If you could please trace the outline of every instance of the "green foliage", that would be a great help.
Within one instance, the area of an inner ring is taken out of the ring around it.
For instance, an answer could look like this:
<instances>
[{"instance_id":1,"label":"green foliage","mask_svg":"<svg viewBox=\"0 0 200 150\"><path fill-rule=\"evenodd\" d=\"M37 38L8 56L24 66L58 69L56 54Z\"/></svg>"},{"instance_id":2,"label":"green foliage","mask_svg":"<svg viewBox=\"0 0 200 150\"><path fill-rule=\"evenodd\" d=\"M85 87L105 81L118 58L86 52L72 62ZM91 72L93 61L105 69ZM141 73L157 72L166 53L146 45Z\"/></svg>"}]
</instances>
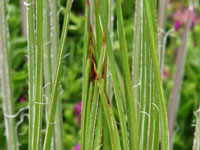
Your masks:
<instances>
[{"instance_id":1,"label":"green foliage","mask_svg":"<svg viewBox=\"0 0 200 150\"><path fill-rule=\"evenodd\" d=\"M157 31L157 14L154 1L150 1L144 0L144 5L137 5L143 8L142 14L134 14L137 8L135 1L127 0L120 1L104 0L94 1L94 12L90 12L89 6L86 15L90 15L94 14L94 21L92 31L91 29L89 16L84 16L84 9L87 10L87 5L85 7L85 0L74 1L68 25L68 34L69 38L62 44L62 51L63 55L62 68L58 77L59 81L55 90L60 97L59 99L49 96L55 102L60 100L62 108L59 115L63 123L63 135L64 149L73 149L79 142L83 145L82 149L135 149L143 149L149 145L149 149L168 149L167 130L167 120L165 107L168 107L168 102L173 84L174 73L176 69L175 62L177 50L180 46L182 41L181 38L184 26L178 31L171 32L173 36L169 36L167 41L164 66L168 76L163 78L163 85L162 81L157 58L157 38L160 31ZM199 106L200 92L200 52L198 39L200 34L199 23L190 32L188 39L187 54L185 64L185 71L180 96L180 104L177 113L177 119L175 125L173 144L173 150L187 150L192 148L195 129L194 125L196 118L194 114ZM7 6L10 41L10 58L13 94L14 111L15 113L29 105L29 92L30 70L28 55L31 52L27 50L27 38L22 35L22 21L19 1L10 1ZM20 144L20 149L24 150L31 145L28 141L29 132L28 127L30 123L27 117L28 110L20 112L15 118L18 124L23 115L24 121L17 127L18 140ZM0 93L0 140L1 148L6 149L7 147L5 133L2 98L2 93ZM57 9L60 10L57 32L63 27L64 19L66 12L66 0L60 0ZM83 108L82 119L85 123L80 125L74 113L73 107L82 99L86 105ZM43 144L45 137L45 133L51 139L50 133L55 137L53 126L48 133L41 132L41 140ZM170 4L168 12L169 16L175 8L188 2L177 2L175 7ZM42 123L42 129L46 129L48 123L44 116L46 112L42 109L43 118L40 118ZM59 51L51 52L55 58L51 64L53 73L55 71L56 61L55 54ZM166 30L172 28L173 20L168 20ZM58 42L61 34L58 33L56 40L50 42ZM130 74L136 67L137 76ZM26 99L24 102L19 101L24 95ZM141 80L141 85L136 88L137 82ZM32 40L36 40L32 32ZM42 89L47 82L46 81L41 86ZM51 38L54 29L51 29ZM107 2L113 3L112 7ZM35 47L35 41L31 42ZM134 107L133 104L132 97L134 97ZM137 53L136 49L142 53ZM136 120L131 122L131 118ZM46 104L41 106L45 108ZM54 117L54 111L51 116ZM133 54L135 51L138 55ZM142 1L136 0L141 3Z\"/></svg>"}]
</instances>

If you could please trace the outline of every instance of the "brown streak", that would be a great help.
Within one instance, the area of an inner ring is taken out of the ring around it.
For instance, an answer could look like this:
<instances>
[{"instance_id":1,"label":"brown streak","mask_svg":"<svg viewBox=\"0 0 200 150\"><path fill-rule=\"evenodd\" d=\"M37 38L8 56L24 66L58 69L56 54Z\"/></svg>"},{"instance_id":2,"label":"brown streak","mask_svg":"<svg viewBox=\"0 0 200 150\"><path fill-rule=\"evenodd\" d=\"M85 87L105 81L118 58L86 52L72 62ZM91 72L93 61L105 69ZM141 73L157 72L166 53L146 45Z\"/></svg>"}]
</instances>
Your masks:
<instances>
[{"instance_id":1,"label":"brown streak","mask_svg":"<svg viewBox=\"0 0 200 150\"><path fill-rule=\"evenodd\" d=\"M107 93L106 91L106 96L108 105L110 108L110 101Z\"/></svg>"}]
</instances>

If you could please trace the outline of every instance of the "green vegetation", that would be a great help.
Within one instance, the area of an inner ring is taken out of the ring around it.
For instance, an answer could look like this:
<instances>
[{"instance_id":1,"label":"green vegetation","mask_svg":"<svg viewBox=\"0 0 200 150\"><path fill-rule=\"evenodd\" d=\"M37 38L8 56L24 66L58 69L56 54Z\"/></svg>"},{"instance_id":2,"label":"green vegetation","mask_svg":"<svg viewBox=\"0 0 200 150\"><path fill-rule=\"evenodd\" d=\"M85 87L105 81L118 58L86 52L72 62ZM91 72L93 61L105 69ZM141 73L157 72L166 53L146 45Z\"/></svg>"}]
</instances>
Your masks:
<instances>
[{"instance_id":1,"label":"green vegetation","mask_svg":"<svg viewBox=\"0 0 200 150\"><path fill-rule=\"evenodd\" d=\"M15 150L19 149L26 150L99 150L147 150L168 150L172 149L177 150L200 149L199 141L200 137L199 129L200 119L199 108L200 92L200 46L199 42L200 34L200 22L199 18L200 8L197 0L186 1L182 0L134 0L83 0L79 1L67 0L24 0L16 1L0 0L0 7L0 114L0 144L2 149Z\"/></svg>"}]
</instances>

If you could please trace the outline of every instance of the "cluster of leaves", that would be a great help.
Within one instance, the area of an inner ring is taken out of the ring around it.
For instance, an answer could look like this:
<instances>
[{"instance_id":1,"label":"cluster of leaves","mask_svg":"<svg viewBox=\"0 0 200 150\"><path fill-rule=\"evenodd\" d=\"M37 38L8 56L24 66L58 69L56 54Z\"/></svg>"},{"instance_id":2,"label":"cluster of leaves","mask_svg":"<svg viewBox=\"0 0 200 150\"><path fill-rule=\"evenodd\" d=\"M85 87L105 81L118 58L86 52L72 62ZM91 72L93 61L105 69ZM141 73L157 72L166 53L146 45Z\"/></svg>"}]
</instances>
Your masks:
<instances>
[{"instance_id":1,"label":"cluster of leaves","mask_svg":"<svg viewBox=\"0 0 200 150\"><path fill-rule=\"evenodd\" d=\"M73 7L73 11L70 17L69 34L70 37L67 42L65 49L66 58L64 58L64 63L62 71L62 76L61 83L63 91L61 98L63 103L63 115L65 136L64 141L67 146L67 150L73 147L80 141L80 126L75 118L73 108L76 103L81 100L82 78L82 67L83 45L84 18L83 15L85 1L83 0L81 2L75 1ZM185 67L185 71L181 94L180 97L180 105L178 112L176 127L175 131L176 135L174 138L174 149L181 149L186 150L192 148L194 127L191 125L195 123L196 116L194 114L199 105L199 101L200 97L199 93L200 89L200 66L199 57L200 59L199 42L195 40L200 36L199 25L198 25L190 32L187 49L188 49ZM20 98L24 96L28 99L28 87L27 83L28 79L27 48L27 43L26 38L22 36L20 10L18 1L10 1L8 8L9 16L8 24L9 22L11 55L13 87L14 94L15 112L20 109L28 105L28 101L20 102ZM173 83L173 73L175 69L175 63L176 51L181 42L180 38L175 40L174 37L170 37L166 49L165 67L167 71L167 77L164 81L164 87L166 99L168 101ZM125 33L127 40L127 45L128 49L132 49L133 29L132 30L135 5L132 0L122 1L122 8L124 19ZM27 128L28 130L28 120L25 120L23 124L19 126L18 132L21 133L25 132L25 134L19 136L19 142L21 145L21 149L26 149L28 143L27 139L28 135ZM114 39L113 44L114 54L119 67L120 65L121 56L119 42L117 41L118 33L117 34L116 18L114 21ZM1 108L0 125L0 143L2 147L6 147L6 142L1 142L6 140L4 134L3 114ZM113 101L113 110L117 120L118 121L116 106L114 96ZM128 54L130 66L132 61L132 52L129 51ZM64 11L61 11L60 24L62 24ZM60 0L61 8L64 7L65 0ZM168 28L171 28L173 22L169 21L168 24ZM121 75L122 69L120 66L119 69ZM20 115L15 119L20 120ZM178 37L182 34L176 33ZM0 94L0 100L1 98L1 92Z\"/></svg>"}]
</instances>

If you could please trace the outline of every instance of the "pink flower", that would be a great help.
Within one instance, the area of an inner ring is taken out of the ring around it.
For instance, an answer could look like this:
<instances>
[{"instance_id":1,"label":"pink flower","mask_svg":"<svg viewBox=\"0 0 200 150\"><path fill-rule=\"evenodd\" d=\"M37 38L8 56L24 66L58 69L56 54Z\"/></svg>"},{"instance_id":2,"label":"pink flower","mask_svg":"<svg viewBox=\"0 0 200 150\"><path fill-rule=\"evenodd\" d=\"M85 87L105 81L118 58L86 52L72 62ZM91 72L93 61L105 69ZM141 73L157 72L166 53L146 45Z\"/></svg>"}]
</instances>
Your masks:
<instances>
[{"instance_id":1,"label":"pink flower","mask_svg":"<svg viewBox=\"0 0 200 150\"><path fill-rule=\"evenodd\" d=\"M163 68L162 73L163 80L164 79L168 78L167 77L167 72L165 68Z\"/></svg>"},{"instance_id":2,"label":"pink flower","mask_svg":"<svg viewBox=\"0 0 200 150\"><path fill-rule=\"evenodd\" d=\"M177 20L175 20L173 24L176 31L180 29L181 25L181 23Z\"/></svg>"},{"instance_id":3,"label":"pink flower","mask_svg":"<svg viewBox=\"0 0 200 150\"><path fill-rule=\"evenodd\" d=\"M194 10L190 10L189 7L184 7L186 8L182 9L181 8L177 10L176 11L176 12L172 14L172 17L174 21L174 24L173 22L175 30L179 30L181 26L185 25L188 21L189 18L192 17L192 22L193 26L197 24L198 17L196 11Z\"/></svg>"},{"instance_id":4,"label":"pink flower","mask_svg":"<svg viewBox=\"0 0 200 150\"><path fill-rule=\"evenodd\" d=\"M82 105L82 101L79 101L74 107L74 114L76 115L78 122L79 125L81 125L81 115Z\"/></svg>"},{"instance_id":5,"label":"pink flower","mask_svg":"<svg viewBox=\"0 0 200 150\"><path fill-rule=\"evenodd\" d=\"M20 97L19 102L25 102L27 100L25 96L21 96L23 97Z\"/></svg>"},{"instance_id":6,"label":"pink flower","mask_svg":"<svg viewBox=\"0 0 200 150\"><path fill-rule=\"evenodd\" d=\"M74 148L74 150L80 150L80 144L77 144Z\"/></svg>"}]
</instances>

